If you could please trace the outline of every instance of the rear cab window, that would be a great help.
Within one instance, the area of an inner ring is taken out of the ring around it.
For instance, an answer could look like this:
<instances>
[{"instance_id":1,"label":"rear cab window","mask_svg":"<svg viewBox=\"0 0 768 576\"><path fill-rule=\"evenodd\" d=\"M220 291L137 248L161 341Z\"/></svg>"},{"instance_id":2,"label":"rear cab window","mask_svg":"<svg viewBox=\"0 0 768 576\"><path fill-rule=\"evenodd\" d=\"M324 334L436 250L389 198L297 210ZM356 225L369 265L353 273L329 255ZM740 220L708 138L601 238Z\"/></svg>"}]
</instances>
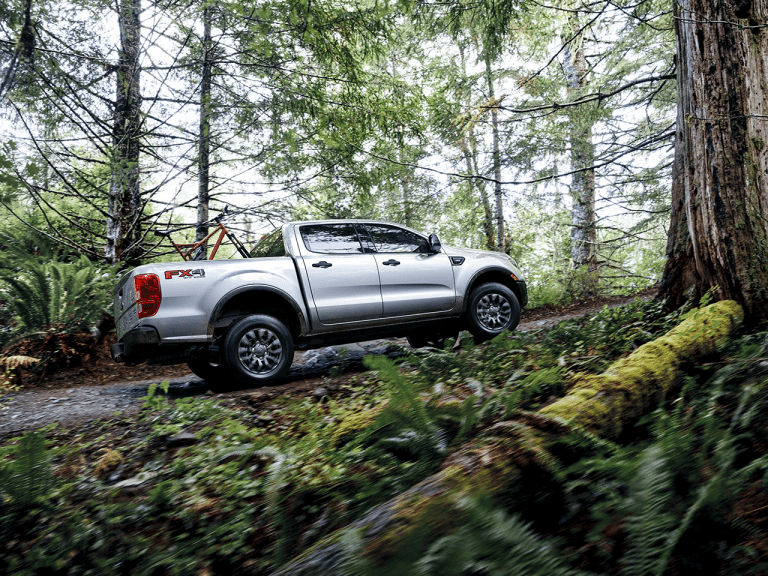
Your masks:
<instances>
[{"instance_id":1,"label":"rear cab window","mask_svg":"<svg viewBox=\"0 0 768 576\"><path fill-rule=\"evenodd\" d=\"M252 249L250 253L250 258L278 257L287 256L284 244L282 230L278 229L268 234L264 235Z\"/></svg>"},{"instance_id":2,"label":"rear cab window","mask_svg":"<svg viewBox=\"0 0 768 576\"><path fill-rule=\"evenodd\" d=\"M314 224L301 226L300 233L305 246L310 252L328 254L359 254L363 252L360 241L354 224Z\"/></svg>"}]
</instances>

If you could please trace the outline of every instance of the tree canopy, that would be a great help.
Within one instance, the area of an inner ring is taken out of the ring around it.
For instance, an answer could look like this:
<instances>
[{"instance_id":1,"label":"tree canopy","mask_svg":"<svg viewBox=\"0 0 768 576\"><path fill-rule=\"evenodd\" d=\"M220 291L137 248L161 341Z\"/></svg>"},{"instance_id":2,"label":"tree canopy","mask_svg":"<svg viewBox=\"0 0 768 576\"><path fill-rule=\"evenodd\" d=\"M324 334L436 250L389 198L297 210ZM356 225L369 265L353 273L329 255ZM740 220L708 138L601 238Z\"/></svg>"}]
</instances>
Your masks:
<instances>
[{"instance_id":1,"label":"tree canopy","mask_svg":"<svg viewBox=\"0 0 768 576\"><path fill-rule=\"evenodd\" d=\"M674 148L681 148L675 37L682 21L668 0L575 0L551 5L527 0L373 1L297 0L168 2L59 0L45 4L15 0L0 11L0 49L3 126L0 172L4 210L36 235L113 263L158 257L163 251L146 233L172 221L204 236L209 214L228 204L236 215L233 226L249 237L262 235L290 218L357 216L388 219L442 234L449 242L506 251L520 257L534 285L566 298L606 290L633 290L659 280L670 214ZM760 14L752 14L752 35L760 38Z\"/></svg>"}]
</instances>

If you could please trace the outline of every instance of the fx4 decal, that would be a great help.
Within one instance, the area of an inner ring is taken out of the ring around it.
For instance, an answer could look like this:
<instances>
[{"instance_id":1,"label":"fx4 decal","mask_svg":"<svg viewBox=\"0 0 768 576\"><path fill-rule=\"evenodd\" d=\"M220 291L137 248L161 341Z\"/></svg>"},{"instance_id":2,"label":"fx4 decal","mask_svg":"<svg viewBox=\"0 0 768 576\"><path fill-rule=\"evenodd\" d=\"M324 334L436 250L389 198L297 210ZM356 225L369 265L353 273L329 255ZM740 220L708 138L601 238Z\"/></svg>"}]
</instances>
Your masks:
<instances>
[{"instance_id":1,"label":"fx4 decal","mask_svg":"<svg viewBox=\"0 0 768 576\"><path fill-rule=\"evenodd\" d=\"M180 278L204 278L205 274L204 269L191 269L187 270L173 270L165 271L165 279L173 279L176 275Z\"/></svg>"}]
</instances>

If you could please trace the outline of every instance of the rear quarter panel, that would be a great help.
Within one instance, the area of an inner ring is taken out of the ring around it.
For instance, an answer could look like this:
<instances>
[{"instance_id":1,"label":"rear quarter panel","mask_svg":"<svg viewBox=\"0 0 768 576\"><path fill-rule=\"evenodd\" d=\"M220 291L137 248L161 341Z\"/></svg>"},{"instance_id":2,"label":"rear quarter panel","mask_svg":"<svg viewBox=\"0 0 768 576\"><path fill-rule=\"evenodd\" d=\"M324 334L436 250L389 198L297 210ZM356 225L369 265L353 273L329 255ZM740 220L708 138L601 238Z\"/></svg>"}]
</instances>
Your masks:
<instances>
[{"instance_id":1,"label":"rear quarter panel","mask_svg":"<svg viewBox=\"0 0 768 576\"><path fill-rule=\"evenodd\" d=\"M115 291L115 315L118 325L118 340L128 329L138 326L151 326L158 330L162 343L208 342L213 338L209 330L210 316L217 304L231 292L250 286L268 286L284 294L294 302L306 319L306 313L293 261L290 257L278 257L216 261L198 261L145 265L132 270L130 278L121 280ZM148 273L156 274L160 279L162 299L157 315L137 320L132 276Z\"/></svg>"}]
</instances>

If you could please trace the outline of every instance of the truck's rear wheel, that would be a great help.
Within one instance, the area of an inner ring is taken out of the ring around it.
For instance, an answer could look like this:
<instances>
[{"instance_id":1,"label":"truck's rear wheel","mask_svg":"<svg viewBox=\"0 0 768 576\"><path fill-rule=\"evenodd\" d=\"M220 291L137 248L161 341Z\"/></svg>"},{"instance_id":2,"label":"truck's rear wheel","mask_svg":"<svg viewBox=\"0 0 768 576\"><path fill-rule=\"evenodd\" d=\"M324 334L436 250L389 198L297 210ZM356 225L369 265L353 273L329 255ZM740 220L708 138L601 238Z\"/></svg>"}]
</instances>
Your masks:
<instances>
[{"instance_id":1,"label":"truck's rear wheel","mask_svg":"<svg viewBox=\"0 0 768 576\"><path fill-rule=\"evenodd\" d=\"M293 360L294 346L290 332L282 322L271 316L256 314L241 319L232 326L225 337L222 354L222 360L225 370L242 384L254 386L260 386L277 381L287 373Z\"/></svg>"},{"instance_id":2,"label":"truck's rear wheel","mask_svg":"<svg viewBox=\"0 0 768 576\"><path fill-rule=\"evenodd\" d=\"M187 362L188 367L195 375L209 383L209 384L219 385L224 378L224 370L220 364L211 363L209 359L204 357L205 358L198 358Z\"/></svg>"},{"instance_id":3,"label":"truck's rear wheel","mask_svg":"<svg viewBox=\"0 0 768 576\"><path fill-rule=\"evenodd\" d=\"M449 338L458 339L459 334L458 330L451 330L453 331L443 332L438 331L432 332L428 332L424 331L411 333L407 337L410 346L415 349L426 347L430 347L434 348L443 349L446 341Z\"/></svg>"},{"instance_id":4,"label":"truck's rear wheel","mask_svg":"<svg viewBox=\"0 0 768 576\"><path fill-rule=\"evenodd\" d=\"M467 309L467 322L468 328L477 341L482 341L491 339L505 330L512 330L519 324L521 311L519 301L511 289L501 283L487 283L474 288L470 294Z\"/></svg>"}]
</instances>

